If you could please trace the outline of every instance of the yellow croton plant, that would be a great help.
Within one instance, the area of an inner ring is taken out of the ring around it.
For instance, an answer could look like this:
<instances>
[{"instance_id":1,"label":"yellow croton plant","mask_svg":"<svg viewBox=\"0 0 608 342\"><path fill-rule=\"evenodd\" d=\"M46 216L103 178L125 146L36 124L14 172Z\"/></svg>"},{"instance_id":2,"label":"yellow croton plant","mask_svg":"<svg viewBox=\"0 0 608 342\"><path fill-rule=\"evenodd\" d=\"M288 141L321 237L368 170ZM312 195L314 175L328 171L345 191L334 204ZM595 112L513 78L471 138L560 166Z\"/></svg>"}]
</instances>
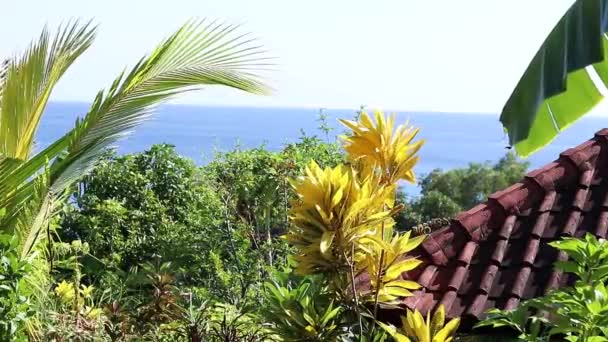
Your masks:
<instances>
[{"instance_id":1,"label":"yellow croton plant","mask_svg":"<svg viewBox=\"0 0 608 342\"><path fill-rule=\"evenodd\" d=\"M417 311L413 312L408 309L407 316L401 317L402 325L400 331L394 327L379 323L397 342L449 342L453 340L453 336L458 328L460 321L459 317L451 320L446 324L445 321L445 310L443 305L440 305L431 319L429 312L425 318Z\"/></svg>"},{"instance_id":2,"label":"yellow croton plant","mask_svg":"<svg viewBox=\"0 0 608 342\"><path fill-rule=\"evenodd\" d=\"M395 116L387 117L380 111L374 113L375 121L366 113L362 113L357 121L341 120L352 132L343 137L344 147L348 157L348 164L334 167L322 168L312 161L305 171L305 175L290 181L298 196L292 203L290 214L291 228L285 238L296 248L295 271L302 275L318 274L333 275L342 275L350 271L354 274L352 279L367 272L370 279L370 288L358 288L358 295L362 300L389 303L408 295L420 287L416 282L401 279L401 274L417 267L421 262L415 258L405 256L425 239L424 235L412 238L409 233L399 234L392 229L395 223L393 217L402 207L394 204L399 180L415 183L414 167L419 159L417 153L423 144L423 140L414 141L419 130L406 124L394 128Z\"/></svg>"}]
</instances>

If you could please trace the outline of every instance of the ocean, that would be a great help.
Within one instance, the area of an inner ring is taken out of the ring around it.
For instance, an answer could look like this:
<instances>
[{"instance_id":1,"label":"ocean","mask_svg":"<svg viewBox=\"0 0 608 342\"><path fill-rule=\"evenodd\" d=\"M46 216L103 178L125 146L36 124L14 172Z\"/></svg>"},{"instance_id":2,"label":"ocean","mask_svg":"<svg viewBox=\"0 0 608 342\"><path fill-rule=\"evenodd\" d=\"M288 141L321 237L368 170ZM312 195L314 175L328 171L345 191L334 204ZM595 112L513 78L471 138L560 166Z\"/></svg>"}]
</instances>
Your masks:
<instances>
[{"instance_id":1,"label":"ocean","mask_svg":"<svg viewBox=\"0 0 608 342\"><path fill-rule=\"evenodd\" d=\"M344 131L337 118L353 118L356 110L326 110L329 125L334 129L328 138L318 128L318 109L290 108L222 107L183 105L166 105L159 108L158 113L149 121L138 127L132 135L117 144L118 153L140 152L157 143L168 143L174 145L179 153L192 159L199 164L207 163L216 151L227 151L238 145L245 148L263 145L272 150L280 150L285 144L297 141L303 131L309 134L315 134L324 139L333 139ZM421 129L419 137L427 140L420 153L422 159L415 169L418 175L425 174L436 168L446 170L466 166L472 162L495 162L505 155L508 141L498 120L499 114L440 113L436 112L398 112L397 122L408 121ZM608 125L605 117L591 116L583 118L562 133L552 144L529 158L531 169L539 167L557 158L561 151L577 145L592 137L595 132ZM77 117L85 114L89 105L85 103L53 102L48 105L36 138L37 148L41 148L60 137L72 127Z\"/></svg>"}]
</instances>

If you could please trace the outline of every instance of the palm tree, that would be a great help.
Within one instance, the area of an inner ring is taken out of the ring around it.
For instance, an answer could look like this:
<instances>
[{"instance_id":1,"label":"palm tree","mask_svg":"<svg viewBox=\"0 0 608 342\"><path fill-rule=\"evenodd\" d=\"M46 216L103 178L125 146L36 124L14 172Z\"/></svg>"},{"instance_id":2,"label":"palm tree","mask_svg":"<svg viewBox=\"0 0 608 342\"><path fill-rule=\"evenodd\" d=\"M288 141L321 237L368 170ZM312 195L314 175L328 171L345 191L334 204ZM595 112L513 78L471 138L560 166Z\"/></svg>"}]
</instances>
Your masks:
<instances>
[{"instance_id":1,"label":"palm tree","mask_svg":"<svg viewBox=\"0 0 608 342\"><path fill-rule=\"evenodd\" d=\"M86 115L76 121L75 126L62 137L36 153L34 149L34 137L53 88L71 65L92 45L97 29L91 23L71 22L59 28L55 35L51 35L47 29L20 55L6 60L0 67L0 234L10 234L17 237L20 257L24 259L30 256L47 236L49 224L73 183L92 168L105 150L152 114L157 106L183 92L209 85L221 85L256 94L265 94L269 91L256 71L262 70L267 63L263 50L246 34L237 34L237 26L204 21L190 21L159 44L152 53L144 57L131 69L120 74L107 90L99 91ZM44 293L44 286L40 286L39 293Z\"/></svg>"},{"instance_id":2,"label":"palm tree","mask_svg":"<svg viewBox=\"0 0 608 342\"><path fill-rule=\"evenodd\" d=\"M52 90L61 77L77 58L92 45L97 28L88 23L73 22L65 26L52 38L46 29L22 56L8 59L4 64L0 86L0 231L19 235L21 253L25 258L43 237L41 233L69 186L93 167L102 152L151 115L159 104L185 91L204 85L222 85L257 94L267 93L267 88L252 70L264 64L263 51L245 35L234 35L237 26L202 22L189 22L162 43L149 55L143 58L128 72L121 73L107 90L98 93L85 117L77 120L73 129L38 153L33 153L34 137Z\"/></svg>"},{"instance_id":3,"label":"palm tree","mask_svg":"<svg viewBox=\"0 0 608 342\"><path fill-rule=\"evenodd\" d=\"M503 109L500 120L508 134L510 143L520 155L527 156L548 144L563 130L587 113L601 101L606 94L602 89L608 88L608 36L608 0L577 0L560 20L545 41L531 62Z\"/></svg>"}]
</instances>

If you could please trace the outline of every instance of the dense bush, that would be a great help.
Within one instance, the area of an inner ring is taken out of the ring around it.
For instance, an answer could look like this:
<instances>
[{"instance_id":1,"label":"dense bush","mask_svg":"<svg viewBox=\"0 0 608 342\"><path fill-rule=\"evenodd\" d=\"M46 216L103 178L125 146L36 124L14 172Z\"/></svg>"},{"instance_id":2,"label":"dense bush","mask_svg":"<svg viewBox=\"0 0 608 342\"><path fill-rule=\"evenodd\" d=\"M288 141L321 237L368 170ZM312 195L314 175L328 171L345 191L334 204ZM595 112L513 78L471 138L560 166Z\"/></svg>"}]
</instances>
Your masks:
<instances>
[{"instance_id":1,"label":"dense bush","mask_svg":"<svg viewBox=\"0 0 608 342\"><path fill-rule=\"evenodd\" d=\"M444 171L437 169L422 177L419 183L421 190L420 196L416 198L409 198L401 193L400 201L406 204L406 208L399 217L399 226L408 228L436 218L450 218L463 210L467 210L484 201L489 194L505 188L522 179L529 165L528 162L519 161L514 154L508 153L495 164L483 163L471 163L468 167Z\"/></svg>"},{"instance_id":2,"label":"dense bush","mask_svg":"<svg viewBox=\"0 0 608 342\"><path fill-rule=\"evenodd\" d=\"M508 327L518 332L520 341L551 341L559 339L574 342L608 341L608 290L606 286L608 279L608 241L599 239L588 233L581 239L567 237L549 244L567 254L568 260L555 262L555 268L565 273L570 273L577 276L573 286L553 290L543 297L534 298L523 302L513 311L503 311L494 308L488 312L488 317L476 326L481 327Z\"/></svg>"},{"instance_id":3,"label":"dense bush","mask_svg":"<svg viewBox=\"0 0 608 342\"><path fill-rule=\"evenodd\" d=\"M73 195L73 203L66 209L61 226L60 235L64 241L80 240L87 241L90 246L90 253L109 267L115 266L126 271L158 255L184 269L188 275L187 283L200 282L210 271L209 252L221 247L216 244L225 241L217 228L220 221L218 214L222 212L222 205L217 195L208 185L199 169L191 161L176 154L172 147L167 145L156 145L144 153L125 156L110 155L89 175L79 185L79 191Z\"/></svg>"},{"instance_id":4,"label":"dense bush","mask_svg":"<svg viewBox=\"0 0 608 342\"><path fill-rule=\"evenodd\" d=\"M26 319L33 314L27 295L27 289L25 285L27 273L31 270L32 257L23 260L19 258L18 247L18 240L8 235L0 234L0 341L11 341L11 337L20 334L23 329L23 324Z\"/></svg>"},{"instance_id":5,"label":"dense bush","mask_svg":"<svg viewBox=\"0 0 608 342\"><path fill-rule=\"evenodd\" d=\"M206 337L237 333L233 329L254 320L263 291L262 284L276 268L285 266L288 246L280 237L286 230L289 201L295 196L287 179L302 173L304 167L311 159L318 160L324 165L332 166L344 160L340 145L304 135L298 141L277 152L270 151L263 147L234 150L217 154L209 164L199 168L190 160L178 155L171 145L156 145L142 153L123 156L108 154L96 168L79 183L62 214L57 234L61 241L87 241L88 254L79 259L79 270L82 274L82 282L103 289L95 292L98 302L105 308L106 334L117 337L167 335L171 340L186 328L176 322L193 319L193 301L184 301L184 295L214 307L219 303L238 308L238 312L231 313L232 326L216 310L214 315L217 325L206 325L205 330L215 326L218 331L204 333ZM61 244L56 241L53 256L56 283L71 280L74 272L61 266L65 258L57 250ZM57 325L57 321L49 321L48 325ZM210 316L206 315L205 322L209 323ZM161 304L169 300L171 305Z\"/></svg>"},{"instance_id":6,"label":"dense bush","mask_svg":"<svg viewBox=\"0 0 608 342\"><path fill-rule=\"evenodd\" d=\"M359 293L362 307L353 312L349 287L343 289L348 299L331 297L333 284L311 282L312 278L287 276L277 270L293 268L293 249L281 238L290 228L289 217L297 194L288 180L303 175L311 160L315 160L321 170L341 164L357 166L357 159L348 159L341 145L303 134L299 140L276 152L261 147L218 152L208 164L200 167L188 159L178 155L171 145L155 145L143 153L121 156L109 153L94 171L82 179L64 210L56 230L58 238L69 244L56 242L50 250L55 283L53 293L68 287L97 290L87 292L87 305L77 310L51 295L47 304L48 319L43 323L54 336L84 333L113 340L153 339L164 340L232 340L240 338L257 341L293 328L291 339L296 340L309 329L305 319L313 319L316 339L324 340L326 334L352 337L366 331L379 341L387 338L382 329L374 329L373 312L366 305L375 300L374 288ZM396 219L399 230L407 230L414 224L431 218L450 216L482 199L484 195L520 178L526 167L509 155L495 165L472 164L469 168L444 172L436 170L421 179L422 190L419 198L398 197L407 207ZM63 250L74 240L86 242L87 252L79 256L75 265ZM305 318L297 322L284 319L282 306ZM384 268L398 253L389 253L395 246L385 245ZM103 316L88 317L88 310L103 308ZM250 336L244 331L256 327ZM341 276L334 279L347 283ZM392 296L381 295L381 301ZM276 323L268 327L264 321ZM262 301L266 310L259 310ZM404 172L405 180L412 176Z\"/></svg>"}]
</instances>

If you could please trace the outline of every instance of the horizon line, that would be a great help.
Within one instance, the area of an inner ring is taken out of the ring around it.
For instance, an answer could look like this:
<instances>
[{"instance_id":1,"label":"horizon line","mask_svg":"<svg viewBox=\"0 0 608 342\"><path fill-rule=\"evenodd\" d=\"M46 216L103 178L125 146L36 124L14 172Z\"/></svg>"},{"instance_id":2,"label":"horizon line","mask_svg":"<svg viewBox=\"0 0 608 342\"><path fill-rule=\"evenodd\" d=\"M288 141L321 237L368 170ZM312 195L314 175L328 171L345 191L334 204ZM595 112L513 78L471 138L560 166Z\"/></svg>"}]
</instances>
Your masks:
<instances>
[{"instance_id":1,"label":"horizon line","mask_svg":"<svg viewBox=\"0 0 608 342\"><path fill-rule=\"evenodd\" d=\"M308 109L312 110L351 111L355 112L361 109L361 106L354 108L327 106L320 106L304 105L300 106L294 105L242 105L220 104L208 104L186 103L164 103L159 106L190 107L225 108L256 108L279 109ZM365 106L364 109L368 111L373 111L379 109L385 112L394 113L423 113L446 114L484 115L499 115L501 113L473 111L452 111L432 110L394 109L383 109ZM93 104L91 102L76 100L49 100L49 103L62 103L88 105Z\"/></svg>"}]
</instances>

